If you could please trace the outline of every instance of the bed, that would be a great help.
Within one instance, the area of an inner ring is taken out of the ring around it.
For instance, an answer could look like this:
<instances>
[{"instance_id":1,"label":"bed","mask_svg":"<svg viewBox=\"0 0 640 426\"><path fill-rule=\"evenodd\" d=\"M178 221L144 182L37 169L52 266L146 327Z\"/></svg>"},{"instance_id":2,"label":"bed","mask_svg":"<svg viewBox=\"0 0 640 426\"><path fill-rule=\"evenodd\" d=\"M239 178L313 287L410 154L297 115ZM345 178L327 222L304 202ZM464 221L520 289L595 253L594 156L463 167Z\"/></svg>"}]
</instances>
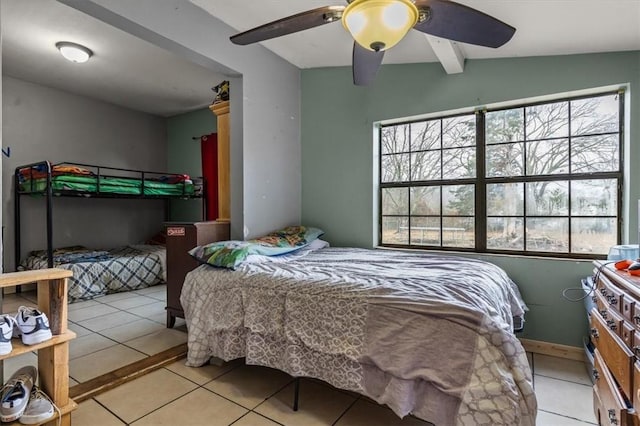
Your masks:
<instances>
[{"instance_id":1,"label":"bed","mask_svg":"<svg viewBox=\"0 0 640 426\"><path fill-rule=\"evenodd\" d=\"M66 247L54 250L53 255L53 267L72 270L73 275L68 281L68 303L90 299L112 293L135 290L155 285L166 281L166 251L163 245L130 245L107 250L94 250L79 246ZM43 269L48 267L48 256L45 250L32 251L19 266L19 270Z\"/></svg>"},{"instance_id":2,"label":"bed","mask_svg":"<svg viewBox=\"0 0 640 426\"><path fill-rule=\"evenodd\" d=\"M378 249L324 248L294 252L288 255L243 262L231 270L203 264L186 275L181 300L189 332L187 366L202 366L213 356L227 360L245 357L246 363L276 368L296 377L314 377L339 388L360 393L388 406L400 417L411 414L440 426L453 425L535 425L536 401L526 354L513 332L514 318L522 318L526 307L516 286L502 270L493 264L467 258Z\"/></svg>"},{"instance_id":3,"label":"bed","mask_svg":"<svg viewBox=\"0 0 640 426\"><path fill-rule=\"evenodd\" d=\"M74 270L74 276L71 280L69 290L69 301L85 300L109 293L143 288L166 280L165 249L160 245L143 245L120 247L108 250L96 250L73 246L54 250L53 239L53 199L58 197L107 198L160 199L165 200L164 210L167 221L169 199L204 199L202 178L193 179L185 174L146 171L70 162L52 164L46 160L17 167L14 174L15 212L15 249L16 269L36 269L56 267ZM32 252L23 257L22 247L21 200L24 196L42 199L46 207L46 249ZM206 203L202 202L204 218Z\"/></svg>"}]
</instances>

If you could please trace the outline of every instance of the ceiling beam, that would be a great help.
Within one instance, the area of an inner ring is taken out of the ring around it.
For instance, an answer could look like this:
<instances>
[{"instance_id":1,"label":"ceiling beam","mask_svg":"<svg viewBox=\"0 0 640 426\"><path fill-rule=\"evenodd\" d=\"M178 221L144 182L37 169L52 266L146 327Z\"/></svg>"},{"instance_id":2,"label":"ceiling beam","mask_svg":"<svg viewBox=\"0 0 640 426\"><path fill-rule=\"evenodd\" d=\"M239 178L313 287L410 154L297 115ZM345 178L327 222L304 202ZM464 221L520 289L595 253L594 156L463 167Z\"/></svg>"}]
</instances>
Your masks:
<instances>
[{"instance_id":1,"label":"ceiling beam","mask_svg":"<svg viewBox=\"0 0 640 426\"><path fill-rule=\"evenodd\" d=\"M437 58L442 65L447 74L463 73L464 69L464 65L465 57L458 44L446 39L425 34L425 36L432 48Z\"/></svg>"}]
</instances>

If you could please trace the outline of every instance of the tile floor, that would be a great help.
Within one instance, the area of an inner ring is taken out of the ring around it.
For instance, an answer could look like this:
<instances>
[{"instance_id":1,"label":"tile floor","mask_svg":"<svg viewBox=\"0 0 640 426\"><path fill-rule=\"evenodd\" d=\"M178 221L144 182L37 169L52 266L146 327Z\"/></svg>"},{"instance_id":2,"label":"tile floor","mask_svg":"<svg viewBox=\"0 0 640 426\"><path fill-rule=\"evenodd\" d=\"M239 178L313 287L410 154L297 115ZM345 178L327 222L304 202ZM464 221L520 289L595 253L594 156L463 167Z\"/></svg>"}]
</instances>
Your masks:
<instances>
[{"instance_id":1,"label":"tile floor","mask_svg":"<svg viewBox=\"0 0 640 426\"><path fill-rule=\"evenodd\" d=\"M294 413L290 408L293 391L292 378L282 372L262 367L248 366L239 361L196 368L187 368L181 360L84 402L72 414L72 426L152 425L265 426L281 425L300 426L330 425L343 426L411 426L428 424L415 418L399 419L388 409L352 393L339 390L319 381L302 380L300 391L300 410ZM165 287L159 286L136 292L112 295L69 305L69 325L78 335L70 347L70 373L72 385L103 373L186 341L184 322L178 319L178 329L166 330L164 309ZM596 424L592 404L592 388L584 363L536 354L528 354L534 373L534 383L539 406L537 426L582 426ZM5 378L22 365L37 362L35 354L30 353L4 361ZM13 294L4 297L3 312L14 312L25 300Z\"/></svg>"}]
</instances>

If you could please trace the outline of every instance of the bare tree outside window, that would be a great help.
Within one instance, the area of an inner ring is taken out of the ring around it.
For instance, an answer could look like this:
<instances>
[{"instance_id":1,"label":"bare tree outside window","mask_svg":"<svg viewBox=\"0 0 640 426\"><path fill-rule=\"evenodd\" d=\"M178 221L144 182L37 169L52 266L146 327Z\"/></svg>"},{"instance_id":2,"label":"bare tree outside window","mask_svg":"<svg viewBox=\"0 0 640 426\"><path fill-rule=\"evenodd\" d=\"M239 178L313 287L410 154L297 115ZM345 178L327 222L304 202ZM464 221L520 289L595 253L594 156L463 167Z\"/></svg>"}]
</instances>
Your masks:
<instances>
[{"instance_id":1,"label":"bare tree outside window","mask_svg":"<svg viewBox=\"0 0 640 426\"><path fill-rule=\"evenodd\" d=\"M480 247L489 251L582 254L603 254L619 241L618 223L621 170L620 102L618 93L566 100L381 127L381 244L475 249L481 234ZM478 176L477 152L482 153L484 176ZM475 205L478 196L485 200L481 205ZM478 225L485 230L479 234Z\"/></svg>"}]
</instances>

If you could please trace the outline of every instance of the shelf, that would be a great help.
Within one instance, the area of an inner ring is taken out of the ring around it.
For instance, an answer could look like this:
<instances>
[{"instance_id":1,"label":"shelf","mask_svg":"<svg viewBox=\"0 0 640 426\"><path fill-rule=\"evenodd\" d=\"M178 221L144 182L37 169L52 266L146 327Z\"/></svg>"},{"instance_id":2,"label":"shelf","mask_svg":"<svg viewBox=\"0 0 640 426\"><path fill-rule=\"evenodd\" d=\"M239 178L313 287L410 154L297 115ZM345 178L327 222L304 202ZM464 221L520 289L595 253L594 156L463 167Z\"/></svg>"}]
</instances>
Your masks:
<instances>
[{"instance_id":1,"label":"shelf","mask_svg":"<svg viewBox=\"0 0 640 426\"><path fill-rule=\"evenodd\" d=\"M60 409L61 415L65 416L63 415L70 413L79 406L79 405L69 398L69 403L63 407L57 407ZM18 420L13 422L7 423L2 422L2 426L24 426ZM57 411L52 417L48 419L41 423L37 423L37 425L47 424L48 422L55 421L58 417Z\"/></svg>"},{"instance_id":2,"label":"shelf","mask_svg":"<svg viewBox=\"0 0 640 426\"><path fill-rule=\"evenodd\" d=\"M67 330L65 333L58 335L53 336L52 339L43 342L35 345L24 345L20 339L12 339L13 350L8 354L0 356L0 360L2 360L23 354L24 353L30 352L59 344L73 339L77 336L73 331Z\"/></svg>"},{"instance_id":3,"label":"shelf","mask_svg":"<svg viewBox=\"0 0 640 426\"><path fill-rule=\"evenodd\" d=\"M24 284L47 280L57 280L72 277L73 275L72 271L64 269L54 268L45 269L24 271L0 274L0 288L11 286Z\"/></svg>"}]
</instances>

